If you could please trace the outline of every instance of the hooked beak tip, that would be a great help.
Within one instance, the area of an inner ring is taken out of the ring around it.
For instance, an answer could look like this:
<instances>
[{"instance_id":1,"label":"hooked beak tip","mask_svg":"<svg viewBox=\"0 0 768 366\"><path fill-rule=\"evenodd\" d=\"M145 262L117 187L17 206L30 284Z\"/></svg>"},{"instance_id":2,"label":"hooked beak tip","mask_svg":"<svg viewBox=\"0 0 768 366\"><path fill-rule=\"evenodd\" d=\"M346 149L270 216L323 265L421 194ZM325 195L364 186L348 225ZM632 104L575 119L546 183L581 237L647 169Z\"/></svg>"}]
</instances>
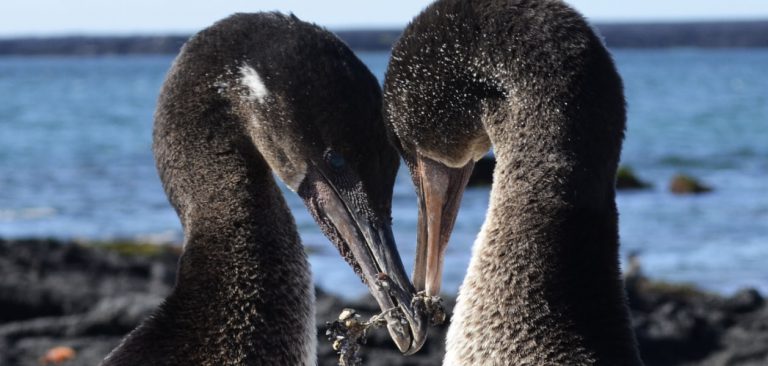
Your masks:
<instances>
[{"instance_id":1,"label":"hooked beak tip","mask_svg":"<svg viewBox=\"0 0 768 366\"><path fill-rule=\"evenodd\" d=\"M379 272L365 271L364 275L367 279L372 294L379 304L382 310L386 311L387 328L393 341L401 352L407 356L418 351L425 342L429 324L427 316L414 307L414 298L416 292L408 278L403 267L398 254L391 228L388 224L380 225L372 225L367 222L359 227L368 246L373 269Z\"/></svg>"},{"instance_id":2,"label":"hooked beak tip","mask_svg":"<svg viewBox=\"0 0 768 366\"><path fill-rule=\"evenodd\" d=\"M416 312L412 308L400 305L400 308L406 316L398 316L396 315L387 317L387 327L391 337L402 354L407 355L411 355L419 351L426 341L428 329L428 323L426 315Z\"/></svg>"}]
</instances>

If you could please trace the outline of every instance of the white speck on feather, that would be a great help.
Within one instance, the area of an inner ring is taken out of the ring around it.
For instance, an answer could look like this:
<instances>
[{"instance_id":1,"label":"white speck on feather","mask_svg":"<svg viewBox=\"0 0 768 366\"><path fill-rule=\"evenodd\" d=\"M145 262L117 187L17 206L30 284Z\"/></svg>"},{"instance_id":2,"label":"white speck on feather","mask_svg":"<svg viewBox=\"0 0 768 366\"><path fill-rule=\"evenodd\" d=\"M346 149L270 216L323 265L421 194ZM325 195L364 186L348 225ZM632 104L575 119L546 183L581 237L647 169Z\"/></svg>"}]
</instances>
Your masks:
<instances>
[{"instance_id":1,"label":"white speck on feather","mask_svg":"<svg viewBox=\"0 0 768 366\"><path fill-rule=\"evenodd\" d=\"M262 103L269 93L260 76L253 68L247 65L240 66L241 80L239 81L249 89L249 94L247 97L248 100L255 101Z\"/></svg>"}]
</instances>

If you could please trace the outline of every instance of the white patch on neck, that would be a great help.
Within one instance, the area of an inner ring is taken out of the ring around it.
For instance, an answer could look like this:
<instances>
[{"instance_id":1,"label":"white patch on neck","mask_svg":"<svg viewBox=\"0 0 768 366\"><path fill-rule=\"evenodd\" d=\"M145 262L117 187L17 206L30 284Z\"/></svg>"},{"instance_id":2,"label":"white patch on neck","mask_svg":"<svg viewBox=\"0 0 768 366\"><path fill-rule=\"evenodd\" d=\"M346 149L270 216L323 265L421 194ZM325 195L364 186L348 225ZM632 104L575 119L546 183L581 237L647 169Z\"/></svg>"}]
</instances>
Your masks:
<instances>
[{"instance_id":1,"label":"white patch on neck","mask_svg":"<svg viewBox=\"0 0 768 366\"><path fill-rule=\"evenodd\" d=\"M251 101L257 101L262 104L269 93L260 76L253 68L248 65L244 65L239 68L241 75L241 83L248 88L249 92L247 99Z\"/></svg>"},{"instance_id":2,"label":"white patch on neck","mask_svg":"<svg viewBox=\"0 0 768 366\"><path fill-rule=\"evenodd\" d=\"M467 365L463 360L467 353L472 348L465 346L473 342L482 342L482 338L490 335L486 334L478 334L478 339L468 339L464 337L463 327L472 325L465 323L468 315L466 307L468 302L473 301L464 298L471 298L475 296L469 288L468 283L476 276L475 272L480 265L478 252L486 243L488 220L491 214L490 208L486 218L472 247L472 254L468 268L468 271L460 288L449 327L446 337L446 351L443 362L443 366L456 366Z\"/></svg>"}]
</instances>

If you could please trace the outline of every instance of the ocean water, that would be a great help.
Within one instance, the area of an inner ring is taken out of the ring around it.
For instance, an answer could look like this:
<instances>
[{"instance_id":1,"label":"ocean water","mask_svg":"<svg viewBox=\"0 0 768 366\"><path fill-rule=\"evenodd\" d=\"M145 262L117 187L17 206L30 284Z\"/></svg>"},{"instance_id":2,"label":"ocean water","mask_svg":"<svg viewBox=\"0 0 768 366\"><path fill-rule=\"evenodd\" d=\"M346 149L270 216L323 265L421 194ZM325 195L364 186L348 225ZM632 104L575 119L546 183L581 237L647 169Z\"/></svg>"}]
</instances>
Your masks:
<instances>
[{"instance_id":1,"label":"ocean water","mask_svg":"<svg viewBox=\"0 0 768 366\"><path fill-rule=\"evenodd\" d=\"M749 285L768 292L768 103L768 50L715 50L675 49L667 50L618 50L613 53L625 83L629 112L628 128L621 163L632 166L641 178L652 183L653 189L618 193L621 229L622 256L631 251L639 251L644 271L654 278L692 283L705 289L727 293ZM152 115L159 89L173 58L168 56L134 57L76 57L0 58L0 238L43 237L98 239L127 238L163 242L181 240L180 226L161 189L151 154ZM355 296L366 290L319 231L296 195L285 190L305 244L312 248L311 261L317 284ZM488 203L488 188L474 188L467 190L447 253L444 282L446 292L455 292L464 275L472 243L482 223ZM393 202L394 231L406 268L412 268L416 233L415 195L405 168L401 167ZM669 179L677 173L691 174L714 188L712 193L696 196L675 196L668 192ZM381 80L389 54L374 52L358 54Z\"/></svg>"}]
</instances>

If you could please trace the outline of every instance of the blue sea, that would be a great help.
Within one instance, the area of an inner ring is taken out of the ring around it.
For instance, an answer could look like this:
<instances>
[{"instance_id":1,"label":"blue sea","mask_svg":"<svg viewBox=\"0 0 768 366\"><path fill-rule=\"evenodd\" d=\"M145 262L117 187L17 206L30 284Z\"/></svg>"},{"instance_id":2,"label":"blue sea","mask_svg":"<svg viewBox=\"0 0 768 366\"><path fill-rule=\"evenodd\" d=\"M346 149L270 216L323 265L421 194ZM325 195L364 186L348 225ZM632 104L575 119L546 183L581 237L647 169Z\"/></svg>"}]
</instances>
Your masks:
<instances>
[{"instance_id":1,"label":"blue sea","mask_svg":"<svg viewBox=\"0 0 768 366\"><path fill-rule=\"evenodd\" d=\"M645 273L656 279L687 282L715 292L728 293L749 285L768 292L768 50L721 50L673 49L665 50L617 50L613 53L624 80L629 109L628 129L621 162L632 167L641 178L652 183L653 189L618 193L620 215L622 255L638 251ZM169 56L145 56L137 57L0 57L0 238L43 237L92 240L133 239L157 242L180 242L180 223L165 197L155 170L151 150L152 116L160 86L173 58ZM321 233L295 193L285 190L305 244L312 249L310 257L317 284L329 290L343 289L345 295L360 295L366 290ZM473 241L483 220L488 202L488 188L474 188L467 190L447 253L444 283L446 292L455 292L464 275ZM405 265L412 268L416 231L416 199L405 169L401 167L393 201L394 231ZM677 173L691 174L715 189L709 194L679 197L668 192L669 180ZM380 52L358 54L381 80L390 55Z\"/></svg>"}]
</instances>

